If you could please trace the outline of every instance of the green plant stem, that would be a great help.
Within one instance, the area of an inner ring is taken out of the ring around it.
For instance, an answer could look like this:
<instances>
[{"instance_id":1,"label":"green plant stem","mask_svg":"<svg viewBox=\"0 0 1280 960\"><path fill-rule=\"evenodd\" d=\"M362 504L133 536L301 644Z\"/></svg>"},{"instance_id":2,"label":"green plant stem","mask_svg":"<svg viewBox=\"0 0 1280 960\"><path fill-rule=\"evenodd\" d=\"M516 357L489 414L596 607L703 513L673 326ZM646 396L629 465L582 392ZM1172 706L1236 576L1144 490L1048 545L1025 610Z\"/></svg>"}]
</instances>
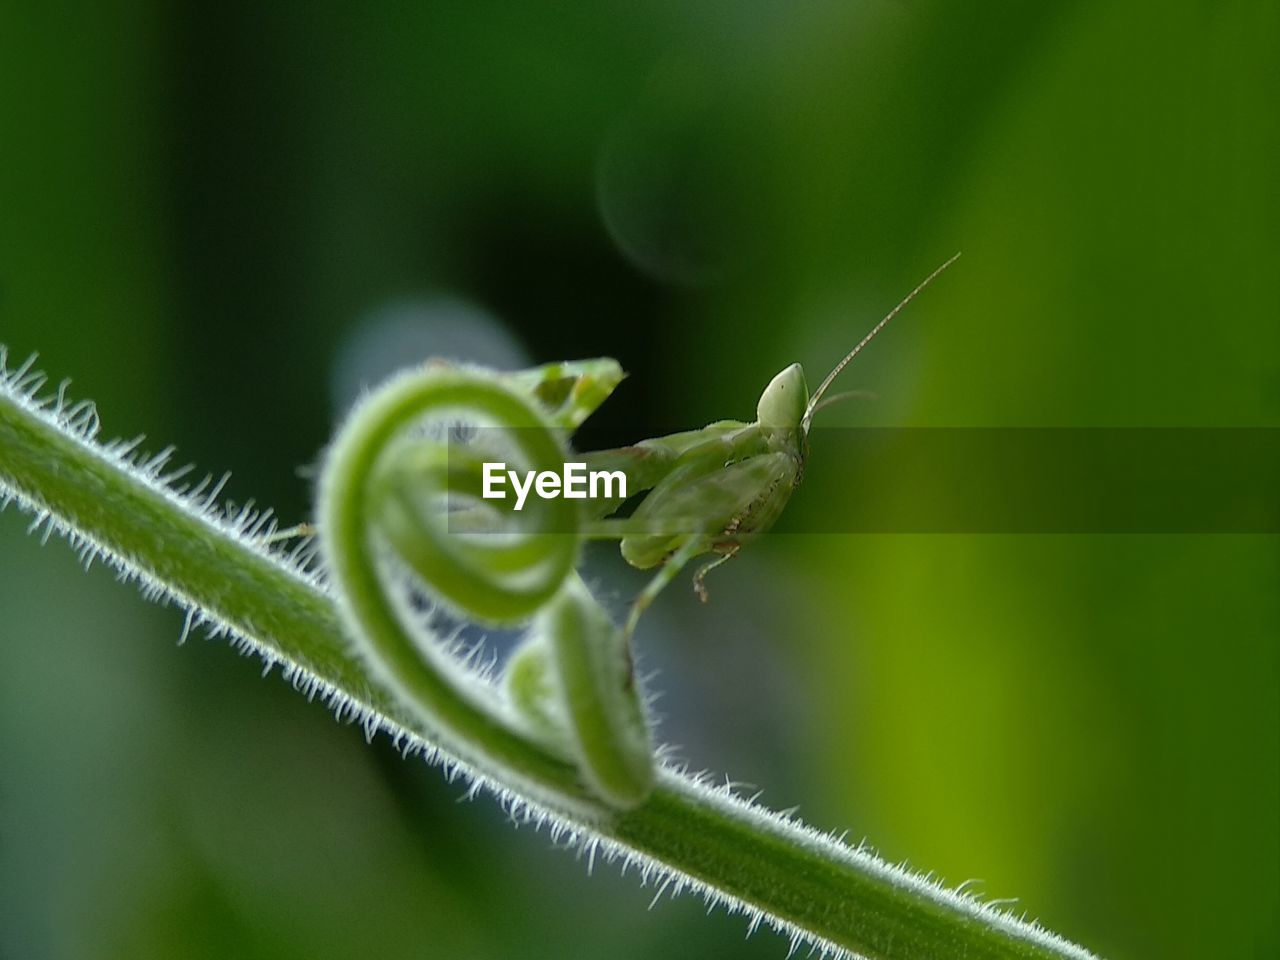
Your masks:
<instances>
[{"instance_id":1,"label":"green plant stem","mask_svg":"<svg viewBox=\"0 0 1280 960\"><path fill-rule=\"evenodd\" d=\"M603 813L566 765L511 728L495 724L485 731L485 750L476 750L463 736L443 743L375 681L351 652L334 598L321 585L146 474L68 428L55 413L38 409L9 383L0 387L0 485L33 511L46 513L64 529L99 548L121 566L260 648L264 655L301 669L376 717L383 728L439 746L471 772L507 794L507 801L609 856L632 857L673 892L690 887L773 924L799 943L812 943L822 951L886 960L1090 958L1091 954L1036 927L935 884L669 768L660 771L657 788L646 802L624 813ZM521 792L525 784L508 782L487 758L495 748L513 765L554 780L559 790L582 797L582 809Z\"/></svg>"}]
</instances>

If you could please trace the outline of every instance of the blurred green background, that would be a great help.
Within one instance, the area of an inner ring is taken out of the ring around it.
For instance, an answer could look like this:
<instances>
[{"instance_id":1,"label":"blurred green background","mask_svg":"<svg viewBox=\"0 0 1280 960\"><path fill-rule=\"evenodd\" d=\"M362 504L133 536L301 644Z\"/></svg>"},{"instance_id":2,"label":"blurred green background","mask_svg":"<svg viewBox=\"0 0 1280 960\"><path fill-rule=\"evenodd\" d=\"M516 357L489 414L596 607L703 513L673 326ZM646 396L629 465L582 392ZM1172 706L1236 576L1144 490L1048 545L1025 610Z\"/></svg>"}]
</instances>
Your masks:
<instances>
[{"instance_id":1,"label":"blurred green background","mask_svg":"<svg viewBox=\"0 0 1280 960\"><path fill-rule=\"evenodd\" d=\"M358 384L433 352L513 363L612 354L633 374L582 436L591 447L749 413L767 377L794 359L819 373L923 275L957 249L965 256L847 375L881 401L838 408L830 423L913 425L1280 425L1279 15L1276 3L526 3L50 3L0 11L0 340L97 401L109 434L147 433L210 471L234 470L229 497L272 503L287 521L308 515L311 465ZM1109 958L1275 957L1279 950L1280 552L1273 536L806 536L768 539L716 574L706 608L682 585L665 593L639 641L662 697L663 733L691 762L764 787L764 799L956 882L969 879ZM634 877L586 867L533 831L510 829L491 800L457 804L462 788L334 719L216 641L175 646L181 615L148 606L99 567L85 577L70 551L24 537L26 519L12 511L0 518L0 953L8 958L782 957L786 944L690 900L649 904ZM815 451L793 509L809 528L842 515L842 477ZM621 605L641 581L601 550L591 569Z\"/></svg>"}]
</instances>

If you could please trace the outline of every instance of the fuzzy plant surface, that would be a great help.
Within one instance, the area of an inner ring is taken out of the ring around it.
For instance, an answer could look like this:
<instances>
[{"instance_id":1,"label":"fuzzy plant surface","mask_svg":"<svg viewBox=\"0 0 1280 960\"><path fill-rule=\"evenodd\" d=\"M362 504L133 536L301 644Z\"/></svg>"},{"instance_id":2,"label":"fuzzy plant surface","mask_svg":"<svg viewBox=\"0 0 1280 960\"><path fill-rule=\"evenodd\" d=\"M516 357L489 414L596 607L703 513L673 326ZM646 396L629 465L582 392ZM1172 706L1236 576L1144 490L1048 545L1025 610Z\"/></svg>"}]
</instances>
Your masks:
<instances>
[{"instance_id":1,"label":"fuzzy plant surface","mask_svg":"<svg viewBox=\"0 0 1280 960\"><path fill-rule=\"evenodd\" d=\"M140 439L102 442L94 404L70 399L65 381L52 390L31 361L10 367L0 346L0 499L31 513L31 533L64 535L87 565L101 558L151 599L185 610L184 633L200 627L280 668L288 683L374 734L385 733L401 748L470 781L470 794L491 793L515 822L545 829L586 856L630 866L659 894L691 893L745 916L751 930L765 924L815 955L876 960L1090 960L1094 955L999 905L906 868L739 794L731 782L689 772L653 743L645 694L632 666L629 631L614 624L576 571L582 541L593 531L570 501L533 499L521 514L487 511L477 495L481 460L498 459L534 467L565 462L570 432L606 397L621 374L612 360L546 367L517 374L426 364L400 374L359 403L331 444L319 485L316 538L279 537L271 511L226 511L219 502L221 481L189 479L190 468L172 465L173 448L145 456ZM499 676L469 660L440 624L461 620L526 627L523 639ZM461 454L455 441L461 431L473 444Z\"/></svg>"}]
</instances>

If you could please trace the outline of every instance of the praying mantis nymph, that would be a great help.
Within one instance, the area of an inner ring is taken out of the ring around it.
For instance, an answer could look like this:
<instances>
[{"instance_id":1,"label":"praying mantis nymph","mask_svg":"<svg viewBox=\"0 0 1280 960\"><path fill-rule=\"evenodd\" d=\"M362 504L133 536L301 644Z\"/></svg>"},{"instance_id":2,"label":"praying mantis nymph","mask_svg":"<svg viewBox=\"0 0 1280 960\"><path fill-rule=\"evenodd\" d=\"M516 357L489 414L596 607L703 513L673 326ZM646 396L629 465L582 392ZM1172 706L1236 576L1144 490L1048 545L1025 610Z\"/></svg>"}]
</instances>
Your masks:
<instances>
[{"instance_id":1,"label":"praying mantis nymph","mask_svg":"<svg viewBox=\"0 0 1280 960\"><path fill-rule=\"evenodd\" d=\"M694 587L701 599L708 599L704 580L709 571L733 558L746 544L775 525L802 478L808 455L808 436L815 413L840 397L823 398L840 373L908 303L959 257L958 252L935 270L888 313L841 359L810 396L801 365L793 362L771 380L759 398L755 422L719 421L699 430L674 434L584 456L590 469L623 469L629 477L629 492L650 491L626 520L599 520L587 529L590 537L620 539L622 556L634 568L659 570L635 600L625 627L626 636L633 634L640 616L666 585L694 558L711 552L717 556L694 573ZM603 518L621 506L615 500L594 511Z\"/></svg>"},{"instance_id":2,"label":"praying mantis nymph","mask_svg":"<svg viewBox=\"0 0 1280 960\"><path fill-rule=\"evenodd\" d=\"M698 429L640 441L630 446L573 455L591 470L623 471L629 496L648 491L629 518L613 517L623 504L621 496L584 501L578 534L593 539L619 540L623 559L638 569L660 568L633 603L623 632L632 636L642 613L690 561L709 552L716 557L696 570L693 587L705 602L707 572L731 559L748 543L770 529L779 518L803 477L808 455L808 436L816 412L846 395L825 396L837 377L897 314L960 256L959 252L940 265L890 311L835 365L811 396L801 364L792 363L774 376L758 399L755 422L722 420ZM553 363L510 373L456 367L439 360L427 361L426 371L448 376L451 369L465 370L539 406L551 425L567 433L575 431L611 394L626 375L611 357ZM467 509L450 515L449 529L465 533L480 512ZM300 527L273 537L294 536Z\"/></svg>"},{"instance_id":3,"label":"praying mantis nymph","mask_svg":"<svg viewBox=\"0 0 1280 960\"><path fill-rule=\"evenodd\" d=\"M695 588L705 600L705 575L775 524L804 474L811 424L838 375L899 311L953 261L953 256L912 291L853 348L810 395L801 366L792 363L771 380L758 401L755 422L728 421L595 453L570 454L567 437L605 401L625 375L617 361L607 358L559 363L508 373L435 361L401 372L357 405L327 453L318 496L318 527L331 578L344 586L342 611L349 634L382 681L432 728L453 737L479 723L499 744L501 731L516 729L559 763L568 761L590 793L615 810L642 803L656 782L651 731L633 665L631 640L642 612L689 561L703 554L716 555L694 575ZM466 678L440 644L420 642L408 602L394 593L405 585L416 585L439 609L487 625L531 625L504 672L505 698L495 706L485 685ZM571 463L623 473L627 481L613 496L560 498L552 485L525 507L490 495L488 476L495 459L506 458L541 476ZM638 569L658 568L620 629L575 570L585 538L620 539L623 558ZM567 801L556 770L518 771ZM629 517L616 517L629 496L645 495Z\"/></svg>"}]
</instances>

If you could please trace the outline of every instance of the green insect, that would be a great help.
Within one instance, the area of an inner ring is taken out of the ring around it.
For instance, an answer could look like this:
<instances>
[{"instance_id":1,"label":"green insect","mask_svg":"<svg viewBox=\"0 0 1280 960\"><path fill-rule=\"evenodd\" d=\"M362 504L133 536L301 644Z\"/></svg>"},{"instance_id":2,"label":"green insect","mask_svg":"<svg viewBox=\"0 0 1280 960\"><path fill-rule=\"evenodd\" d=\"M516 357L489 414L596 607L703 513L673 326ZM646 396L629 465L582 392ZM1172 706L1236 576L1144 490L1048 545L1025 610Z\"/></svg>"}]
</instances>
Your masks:
<instances>
[{"instance_id":1,"label":"green insect","mask_svg":"<svg viewBox=\"0 0 1280 960\"><path fill-rule=\"evenodd\" d=\"M808 455L808 436L815 413L841 397L823 397L843 369L906 305L958 257L957 253L916 287L843 358L810 396L801 365L792 363L773 378L758 399L755 422L721 420L703 428L639 442L631 446L581 455L590 470L622 470L628 477L628 494L649 491L628 519L607 519L622 506L620 499L591 501L588 534L596 539L619 539L624 560L638 569L660 568L634 602L624 632L630 637L642 613L690 561L708 553L716 556L694 573L694 587L701 599L706 600L705 578L711 570L732 558L747 544L774 525L802 479ZM536 395L566 428L577 427L612 391L622 376L615 362L605 359L544 367L510 376L525 379L511 384Z\"/></svg>"}]
</instances>

